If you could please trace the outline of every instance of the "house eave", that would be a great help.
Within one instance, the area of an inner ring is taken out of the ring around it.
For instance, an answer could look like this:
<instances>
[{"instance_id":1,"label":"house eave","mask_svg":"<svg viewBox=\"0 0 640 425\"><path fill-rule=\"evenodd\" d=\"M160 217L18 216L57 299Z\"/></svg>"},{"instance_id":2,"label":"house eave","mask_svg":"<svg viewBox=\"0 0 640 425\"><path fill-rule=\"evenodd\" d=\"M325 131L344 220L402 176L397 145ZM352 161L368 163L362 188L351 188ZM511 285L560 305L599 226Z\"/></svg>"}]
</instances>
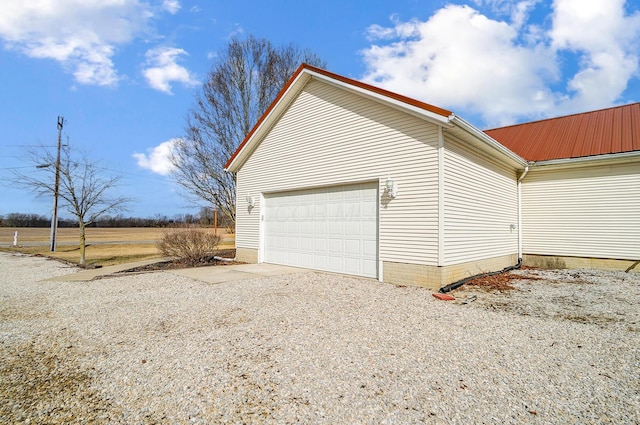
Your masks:
<instances>
[{"instance_id":1,"label":"house eave","mask_svg":"<svg viewBox=\"0 0 640 425\"><path fill-rule=\"evenodd\" d=\"M389 96L390 92L384 94L371 90L372 87L361 87L348 82L326 76L318 72L306 68L305 72L317 79L326 83L384 104L395 109L398 109L437 125L445 127L450 127L448 116L446 116L409 103L405 100L398 99Z\"/></svg>"},{"instance_id":2,"label":"house eave","mask_svg":"<svg viewBox=\"0 0 640 425\"><path fill-rule=\"evenodd\" d=\"M547 169L552 168L562 168L591 165L603 165L617 163L633 162L640 161L640 151L631 151L629 152L607 154L602 154L590 156L573 158L565 158L535 161L532 171L541 168Z\"/></svg>"},{"instance_id":3,"label":"house eave","mask_svg":"<svg viewBox=\"0 0 640 425\"><path fill-rule=\"evenodd\" d=\"M486 134L455 114L451 114L448 120L450 123L458 127L475 138L479 140L488 148L494 152L498 153L508 160L512 165L519 169L523 169L529 164L526 160L504 146Z\"/></svg>"}]
</instances>

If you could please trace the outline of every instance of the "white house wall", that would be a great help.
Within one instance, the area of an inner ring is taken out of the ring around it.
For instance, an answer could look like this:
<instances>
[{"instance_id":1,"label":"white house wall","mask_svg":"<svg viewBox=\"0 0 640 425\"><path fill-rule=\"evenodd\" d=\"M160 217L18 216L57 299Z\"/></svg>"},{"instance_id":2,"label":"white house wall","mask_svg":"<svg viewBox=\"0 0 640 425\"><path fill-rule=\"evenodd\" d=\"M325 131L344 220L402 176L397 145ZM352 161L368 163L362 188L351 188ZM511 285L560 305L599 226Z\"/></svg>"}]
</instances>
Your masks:
<instances>
[{"instance_id":1,"label":"white house wall","mask_svg":"<svg viewBox=\"0 0 640 425\"><path fill-rule=\"evenodd\" d=\"M438 131L435 125L377 102L312 79L274 126L238 172L237 201L237 225L236 244L238 248L259 249L259 222L261 194L316 187L375 181L380 183L381 195L386 178L390 175L399 188L397 197L379 205L379 256L382 261L431 265L438 265L438 192L437 161ZM254 209L247 209L246 195L254 196L257 202Z\"/></svg>"},{"instance_id":2,"label":"white house wall","mask_svg":"<svg viewBox=\"0 0 640 425\"><path fill-rule=\"evenodd\" d=\"M518 250L517 213L517 179L515 171L490 159L477 148L472 140L465 141L451 137L445 132L444 171L444 261L443 266L516 254Z\"/></svg>"},{"instance_id":3,"label":"white house wall","mask_svg":"<svg viewBox=\"0 0 640 425\"><path fill-rule=\"evenodd\" d=\"M640 162L623 164L574 168L556 170L541 167L529 173L524 180L522 187L523 209L523 249L525 254L640 260Z\"/></svg>"}]
</instances>

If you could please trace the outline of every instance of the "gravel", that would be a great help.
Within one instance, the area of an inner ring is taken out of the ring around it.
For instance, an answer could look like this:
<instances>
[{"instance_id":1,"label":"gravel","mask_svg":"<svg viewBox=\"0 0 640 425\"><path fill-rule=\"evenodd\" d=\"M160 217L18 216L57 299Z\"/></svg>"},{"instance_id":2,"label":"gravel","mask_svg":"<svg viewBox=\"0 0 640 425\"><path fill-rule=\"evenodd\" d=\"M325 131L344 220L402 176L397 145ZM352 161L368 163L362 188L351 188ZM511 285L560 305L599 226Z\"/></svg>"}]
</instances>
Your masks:
<instances>
[{"instance_id":1,"label":"gravel","mask_svg":"<svg viewBox=\"0 0 640 425\"><path fill-rule=\"evenodd\" d=\"M464 287L452 293L459 301L437 301L428 290L330 274L308 272L213 285L161 271L85 282L50 282L42 279L74 272L72 268L47 259L0 253L0 423L33 423L194 424L215 423L490 424L495 423L640 424L640 274L596 271L518 271L543 280L519 280L514 291L494 293Z\"/></svg>"}]
</instances>

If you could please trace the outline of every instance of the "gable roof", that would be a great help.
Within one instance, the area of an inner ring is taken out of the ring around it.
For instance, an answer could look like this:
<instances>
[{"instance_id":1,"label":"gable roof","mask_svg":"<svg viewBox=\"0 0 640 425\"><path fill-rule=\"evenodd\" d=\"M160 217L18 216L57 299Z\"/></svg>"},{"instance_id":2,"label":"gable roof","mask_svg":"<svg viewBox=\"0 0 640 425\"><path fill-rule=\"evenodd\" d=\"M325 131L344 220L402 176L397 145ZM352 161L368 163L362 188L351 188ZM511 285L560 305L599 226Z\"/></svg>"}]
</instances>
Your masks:
<instances>
[{"instance_id":1,"label":"gable roof","mask_svg":"<svg viewBox=\"0 0 640 425\"><path fill-rule=\"evenodd\" d=\"M261 128L265 127L269 118L283 111L301 90L306 83L312 78L320 79L326 82L332 82L343 87L347 87L356 92L367 93L375 97L386 99L393 103L406 105L424 113L439 121L446 122L448 117L452 115L451 111L432 105L352 79L303 63L298 68L251 130L225 165L224 168L228 170L238 158L250 140L254 138Z\"/></svg>"},{"instance_id":2,"label":"gable roof","mask_svg":"<svg viewBox=\"0 0 640 425\"><path fill-rule=\"evenodd\" d=\"M481 141L487 148L498 152L514 164L522 165L526 162L520 157L481 131L457 116L451 111L355 80L303 63L296 71L261 117L223 167L228 171L237 171L257 146L255 140L259 141L267 134L271 127L299 94L309 80L315 79L381 102L391 107L399 109L441 126L446 127L457 126Z\"/></svg>"},{"instance_id":3,"label":"gable roof","mask_svg":"<svg viewBox=\"0 0 640 425\"><path fill-rule=\"evenodd\" d=\"M539 161L570 158L577 158L601 155L640 151L640 102L627 105L537 121L488 130L485 133L528 161Z\"/></svg>"}]
</instances>

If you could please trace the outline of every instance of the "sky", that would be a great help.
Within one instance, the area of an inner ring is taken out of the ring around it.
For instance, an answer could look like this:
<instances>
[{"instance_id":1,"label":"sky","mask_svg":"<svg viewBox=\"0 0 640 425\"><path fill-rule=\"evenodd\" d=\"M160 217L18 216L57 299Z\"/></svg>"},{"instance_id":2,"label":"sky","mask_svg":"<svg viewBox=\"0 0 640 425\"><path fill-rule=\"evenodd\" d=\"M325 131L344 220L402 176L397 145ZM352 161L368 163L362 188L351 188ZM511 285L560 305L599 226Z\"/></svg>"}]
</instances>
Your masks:
<instances>
[{"instance_id":1,"label":"sky","mask_svg":"<svg viewBox=\"0 0 640 425\"><path fill-rule=\"evenodd\" d=\"M109 173L122 175L121 185L114 193L132 198L125 216L148 217L197 213L200 205L184 197L173 179L167 156L174 140L184 135L185 118L210 68L233 37L253 36L270 40L276 46L292 44L313 51L327 63L327 70L451 110L480 130L640 101L640 4L636 1L612 0L394 0L257 1L123 0L3 0L0 6L0 180L0 216L15 212L51 215L52 201L19 189L11 182L12 170L29 171L34 167L24 157L25 148L37 146L53 150L57 139L57 116L64 116L63 142L88 153Z\"/></svg>"}]
</instances>

